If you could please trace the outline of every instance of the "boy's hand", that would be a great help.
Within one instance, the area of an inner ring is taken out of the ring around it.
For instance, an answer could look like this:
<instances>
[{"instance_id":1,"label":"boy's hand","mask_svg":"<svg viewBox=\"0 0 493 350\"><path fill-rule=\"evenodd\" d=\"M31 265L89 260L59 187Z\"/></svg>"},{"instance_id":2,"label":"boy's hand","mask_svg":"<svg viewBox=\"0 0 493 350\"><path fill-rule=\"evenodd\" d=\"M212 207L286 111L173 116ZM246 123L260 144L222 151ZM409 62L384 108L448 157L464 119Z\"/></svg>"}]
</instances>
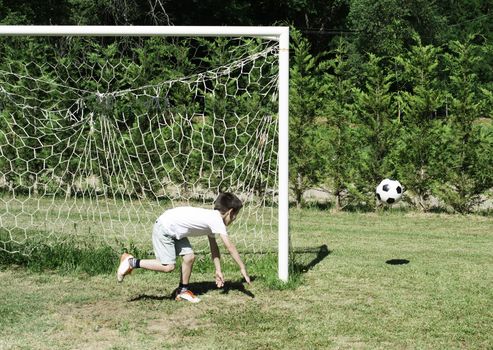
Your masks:
<instances>
[{"instance_id":1,"label":"boy's hand","mask_svg":"<svg viewBox=\"0 0 493 350\"><path fill-rule=\"evenodd\" d=\"M250 285L251 285L250 277L249 276L246 270L246 268L241 268L240 271L246 282Z\"/></svg>"},{"instance_id":2,"label":"boy's hand","mask_svg":"<svg viewBox=\"0 0 493 350\"><path fill-rule=\"evenodd\" d=\"M215 275L215 279L216 285L218 288L222 288L224 285L224 277L221 271L216 271Z\"/></svg>"}]
</instances>

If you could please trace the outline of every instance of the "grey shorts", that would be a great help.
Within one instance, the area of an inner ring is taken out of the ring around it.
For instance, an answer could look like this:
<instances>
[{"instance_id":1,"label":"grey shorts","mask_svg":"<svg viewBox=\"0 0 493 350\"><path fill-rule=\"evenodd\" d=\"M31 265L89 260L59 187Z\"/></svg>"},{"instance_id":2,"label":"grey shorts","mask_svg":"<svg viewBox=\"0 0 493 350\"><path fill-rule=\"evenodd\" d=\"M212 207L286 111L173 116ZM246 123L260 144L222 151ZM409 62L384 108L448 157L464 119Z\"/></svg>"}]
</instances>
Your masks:
<instances>
[{"instance_id":1,"label":"grey shorts","mask_svg":"<svg viewBox=\"0 0 493 350\"><path fill-rule=\"evenodd\" d=\"M188 238L183 238L178 240L168 235L166 231L160 224L156 222L153 227L152 238L153 246L155 255L158 260L164 265L175 264L177 255L181 256L186 255L193 254L192 248Z\"/></svg>"}]
</instances>

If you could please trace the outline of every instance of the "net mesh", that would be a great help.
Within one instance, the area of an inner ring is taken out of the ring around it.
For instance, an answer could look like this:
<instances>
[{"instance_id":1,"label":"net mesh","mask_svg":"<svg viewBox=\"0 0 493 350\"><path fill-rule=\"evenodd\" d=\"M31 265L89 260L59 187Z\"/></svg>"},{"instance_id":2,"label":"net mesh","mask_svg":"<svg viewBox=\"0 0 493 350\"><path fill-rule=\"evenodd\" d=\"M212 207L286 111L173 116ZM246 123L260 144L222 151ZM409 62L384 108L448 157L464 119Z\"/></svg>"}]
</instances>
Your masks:
<instances>
[{"instance_id":1,"label":"net mesh","mask_svg":"<svg viewBox=\"0 0 493 350\"><path fill-rule=\"evenodd\" d=\"M220 191L234 191L246 204L230 233L237 244L254 252L274 249L277 230L277 135L278 43L274 41L239 38L191 38L3 37L0 42L0 250L12 253L22 250L23 243L34 239L49 244L60 241L97 243L103 241L111 245L150 243L152 224L166 208L182 205L209 207Z\"/></svg>"}]
</instances>

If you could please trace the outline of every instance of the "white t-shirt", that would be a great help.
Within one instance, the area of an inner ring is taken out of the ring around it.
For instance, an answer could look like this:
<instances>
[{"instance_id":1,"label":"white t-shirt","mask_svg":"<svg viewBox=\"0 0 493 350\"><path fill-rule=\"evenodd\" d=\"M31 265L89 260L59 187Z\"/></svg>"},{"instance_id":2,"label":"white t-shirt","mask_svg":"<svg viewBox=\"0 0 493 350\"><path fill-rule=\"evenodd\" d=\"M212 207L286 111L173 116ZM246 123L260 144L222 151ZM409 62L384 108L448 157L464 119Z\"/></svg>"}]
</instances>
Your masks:
<instances>
[{"instance_id":1,"label":"white t-shirt","mask_svg":"<svg viewBox=\"0 0 493 350\"><path fill-rule=\"evenodd\" d=\"M157 223L160 224L167 234L178 239L194 236L221 234L227 235L226 227L219 211L217 210L193 207L176 207L166 211L157 219Z\"/></svg>"}]
</instances>

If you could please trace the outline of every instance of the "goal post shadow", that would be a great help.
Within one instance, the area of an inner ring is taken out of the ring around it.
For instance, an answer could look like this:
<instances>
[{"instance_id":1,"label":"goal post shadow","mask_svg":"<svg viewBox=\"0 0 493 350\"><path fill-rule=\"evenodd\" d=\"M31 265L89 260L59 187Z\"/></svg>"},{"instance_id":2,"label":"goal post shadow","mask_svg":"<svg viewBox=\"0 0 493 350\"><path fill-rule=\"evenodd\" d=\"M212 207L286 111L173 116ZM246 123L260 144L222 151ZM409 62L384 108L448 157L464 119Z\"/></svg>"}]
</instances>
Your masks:
<instances>
[{"instance_id":1,"label":"goal post shadow","mask_svg":"<svg viewBox=\"0 0 493 350\"><path fill-rule=\"evenodd\" d=\"M312 247L293 249L291 253L290 264L293 275L300 275L306 273L330 255L332 252L325 243L316 247ZM191 290L197 295L203 295L218 289L221 294L228 294L233 291L240 292L253 299L255 296L248 288L244 280L227 280L223 288L218 288L214 281L207 281L191 282L189 285ZM175 298L177 289L174 289L171 294L159 295L140 294L128 300L129 301L152 300L171 300ZM252 283L256 280L258 276L253 275L250 276ZM271 252L266 254L273 254Z\"/></svg>"},{"instance_id":2,"label":"goal post shadow","mask_svg":"<svg viewBox=\"0 0 493 350\"><path fill-rule=\"evenodd\" d=\"M331 251L325 243L317 247L310 247L306 248L294 249L291 254L291 261L290 265L293 273L298 274L305 273L312 269L323 260L333 252Z\"/></svg>"}]
</instances>

